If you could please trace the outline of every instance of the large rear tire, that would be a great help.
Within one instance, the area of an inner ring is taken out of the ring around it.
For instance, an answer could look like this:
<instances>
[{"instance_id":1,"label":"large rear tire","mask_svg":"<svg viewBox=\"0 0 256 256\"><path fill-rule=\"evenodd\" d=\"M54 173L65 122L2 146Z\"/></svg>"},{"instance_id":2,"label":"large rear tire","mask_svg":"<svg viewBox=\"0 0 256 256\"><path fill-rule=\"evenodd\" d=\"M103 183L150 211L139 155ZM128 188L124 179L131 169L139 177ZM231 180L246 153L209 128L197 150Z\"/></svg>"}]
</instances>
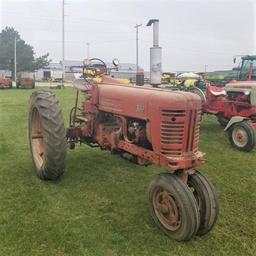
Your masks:
<instances>
[{"instance_id":1,"label":"large rear tire","mask_svg":"<svg viewBox=\"0 0 256 256\"><path fill-rule=\"evenodd\" d=\"M37 91L32 94L30 99L29 114L28 124L29 130L29 141L32 157L36 172L40 179L47 180L57 180L64 172L65 167L66 149L67 145L66 140L66 135L62 113L55 95L49 92L41 91Z\"/></svg>"},{"instance_id":2,"label":"large rear tire","mask_svg":"<svg viewBox=\"0 0 256 256\"><path fill-rule=\"evenodd\" d=\"M245 151L248 152L252 150L255 147L256 139L255 129L251 126L249 121L245 121L237 123L236 123L231 126L228 131L229 135L229 138L231 145L241 151Z\"/></svg>"},{"instance_id":3,"label":"large rear tire","mask_svg":"<svg viewBox=\"0 0 256 256\"><path fill-rule=\"evenodd\" d=\"M198 230L196 234L200 236L207 234L213 227L215 224L218 216L219 208L218 200L216 191L215 190L213 185L208 178L198 171L196 171L196 172L188 177L188 185L189 187L192 191L195 197L199 207L200 219L200 225Z\"/></svg>"},{"instance_id":4,"label":"large rear tire","mask_svg":"<svg viewBox=\"0 0 256 256\"><path fill-rule=\"evenodd\" d=\"M188 89L188 91L196 94L201 98L201 101L202 105L206 103L207 100L206 99L205 93L199 88L197 87L192 87Z\"/></svg>"},{"instance_id":5,"label":"large rear tire","mask_svg":"<svg viewBox=\"0 0 256 256\"><path fill-rule=\"evenodd\" d=\"M199 212L198 208L197 203L191 191L186 184L183 183L176 175L170 174L161 174L154 177L149 186L148 200L150 212L153 219L159 228L171 238L179 241L183 241L188 240L196 233L199 226Z\"/></svg>"}]
</instances>

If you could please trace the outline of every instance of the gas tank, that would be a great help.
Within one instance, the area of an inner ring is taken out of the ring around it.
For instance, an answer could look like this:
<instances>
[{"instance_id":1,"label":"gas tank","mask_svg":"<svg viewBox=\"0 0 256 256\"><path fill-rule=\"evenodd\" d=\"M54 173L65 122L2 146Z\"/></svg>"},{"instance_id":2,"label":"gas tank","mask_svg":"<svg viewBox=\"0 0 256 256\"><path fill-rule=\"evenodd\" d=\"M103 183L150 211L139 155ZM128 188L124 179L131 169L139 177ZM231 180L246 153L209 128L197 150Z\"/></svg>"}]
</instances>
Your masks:
<instances>
[{"instance_id":1,"label":"gas tank","mask_svg":"<svg viewBox=\"0 0 256 256\"><path fill-rule=\"evenodd\" d=\"M137 118L146 120L154 118L154 113L159 112L163 109L178 110L188 110L197 109L201 108L201 101L199 96L195 94L186 92L165 90L156 88L132 86L125 85L101 84L97 84L98 103L98 107L101 111L114 113L114 114Z\"/></svg>"}]
</instances>

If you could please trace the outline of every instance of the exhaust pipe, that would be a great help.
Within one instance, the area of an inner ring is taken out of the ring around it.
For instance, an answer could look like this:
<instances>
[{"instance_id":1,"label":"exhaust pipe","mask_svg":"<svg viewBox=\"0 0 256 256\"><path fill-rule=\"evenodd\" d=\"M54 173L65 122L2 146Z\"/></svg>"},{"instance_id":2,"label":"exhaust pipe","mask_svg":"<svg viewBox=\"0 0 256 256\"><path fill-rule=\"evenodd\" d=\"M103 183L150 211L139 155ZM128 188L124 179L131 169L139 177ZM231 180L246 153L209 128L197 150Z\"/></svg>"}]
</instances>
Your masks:
<instances>
[{"instance_id":1,"label":"exhaust pipe","mask_svg":"<svg viewBox=\"0 0 256 256\"><path fill-rule=\"evenodd\" d=\"M153 23L153 47L150 48L150 83L153 87L157 87L161 84L162 68L162 49L163 48L159 47L159 20L157 19L152 19L148 21L147 26L151 26Z\"/></svg>"}]
</instances>

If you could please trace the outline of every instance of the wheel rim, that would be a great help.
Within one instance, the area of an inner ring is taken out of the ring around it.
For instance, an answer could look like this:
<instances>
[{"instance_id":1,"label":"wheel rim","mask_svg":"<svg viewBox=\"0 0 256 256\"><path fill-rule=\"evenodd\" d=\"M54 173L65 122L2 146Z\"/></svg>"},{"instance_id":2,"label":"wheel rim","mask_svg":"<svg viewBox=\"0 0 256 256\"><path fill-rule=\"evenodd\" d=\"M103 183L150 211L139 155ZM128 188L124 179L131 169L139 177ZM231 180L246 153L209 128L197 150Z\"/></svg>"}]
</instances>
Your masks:
<instances>
[{"instance_id":1,"label":"wheel rim","mask_svg":"<svg viewBox=\"0 0 256 256\"><path fill-rule=\"evenodd\" d=\"M241 127L235 127L233 130L232 135L232 139L236 146L237 145L239 147L245 147L248 142L248 135L246 131Z\"/></svg>"},{"instance_id":2,"label":"wheel rim","mask_svg":"<svg viewBox=\"0 0 256 256\"><path fill-rule=\"evenodd\" d=\"M171 231L173 231L177 230L180 226L181 222L181 218L179 212L179 210L174 197L167 191L163 189L159 188L154 192L153 197L153 205L156 215L158 219L165 228Z\"/></svg>"},{"instance_id":3,"label":"wheel rim","mask_svg":"<svg viewBox=\"0 0 256 256\"><path fill-rule=\"evenodd\" d=\"M44 160L44 149L43 132L44 130L42 124L41 118L37 109L35 107L32 111L30 138L32 151L33 156L36 167L39 169L42 167Z\"/></svg>"}]
</instances>

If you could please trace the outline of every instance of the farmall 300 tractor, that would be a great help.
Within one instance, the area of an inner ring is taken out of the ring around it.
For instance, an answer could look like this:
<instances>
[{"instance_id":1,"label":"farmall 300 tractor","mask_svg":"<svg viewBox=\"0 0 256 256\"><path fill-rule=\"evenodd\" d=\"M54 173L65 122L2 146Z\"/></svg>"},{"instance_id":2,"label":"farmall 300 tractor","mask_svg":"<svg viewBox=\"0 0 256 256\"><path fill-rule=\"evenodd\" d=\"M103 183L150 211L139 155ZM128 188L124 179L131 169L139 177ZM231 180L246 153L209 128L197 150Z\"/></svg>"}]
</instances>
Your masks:
<instances>
[{"instance_id":1,"label":"farmall 300 tractor","mask_svg":"<svg viewBox=\"0 0 256 256\"><path fill-rule=\"evenodd\" d=\"M33 93L30 100L29 121L29 138L32 157L37 175L44 180L57 180L63 173L65 168L66 148L68 143L73 150L76 143L82 143L91 146L97 146L102 149L117 153L137 164L142 165L155 164L161 166L166 172L155 176L150 183L148 191L148 203L150 212L156 224L170 237L179 241L188 240L195 235L204 235L210 231L216 222L218 211L218 203L216 193L212 184L207 177L196 169L204 162L203 155L198 149L201 112L201 104L200 99L196 94L185 92L174 92L156 88L131 86L122 84L114 79L104 75L107 69L105 63L97 58L98 65L87 64L84 68L84 78L82 84L76 83L77 91L75 106L71 109L69 127L65 130L62 114L57 100L51 92L37 91ZM85 99L82 106L78 106L78 94L81 92L85 93ZM101 81L95 82L95 76L99 76Z\"/></svg>"},{"instance_id":2,"label":"farmall 300 tractor","mask_svg":"<svg viewBox=\"0 0 256 256\"><path fill-rule=\"evenodd\" d=\"M223 88L212 86L207 86L206 101L203 105L203 112L216 115L221 125L226 127L224 130L228 132L229 139L232 145L236 148L243 151L250 151L254 148L256 140L255 127L256 129L256 56L244 56L242 59L242 63L239 75L238 80L232 80Z\"/></svg>"}]
</instances>

